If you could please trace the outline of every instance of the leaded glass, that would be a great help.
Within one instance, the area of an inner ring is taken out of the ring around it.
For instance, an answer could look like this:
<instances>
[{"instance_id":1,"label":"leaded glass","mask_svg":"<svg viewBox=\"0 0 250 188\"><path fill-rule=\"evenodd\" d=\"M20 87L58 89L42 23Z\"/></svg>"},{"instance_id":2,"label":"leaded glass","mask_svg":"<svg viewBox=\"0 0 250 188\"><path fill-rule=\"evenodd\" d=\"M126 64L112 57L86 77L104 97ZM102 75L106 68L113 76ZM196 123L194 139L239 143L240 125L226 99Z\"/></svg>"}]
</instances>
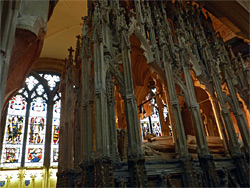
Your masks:
<instances>
[{"instance_id":1,"label":"leaded glass","mask_svg":"<svg viewBox=\"0 0 250 188\"><path fill-rule=\"evenodd\" d=\"M148 114L152 114L145 118L144 117L145 117L143 113L143 118L140 120L141 124L141 128L142 136L143 140L145 140L146 136L150 134L152 134L157 137L160 136L162 136L162 131L160 122L160 118L158 108L155 97L157 95L156 93L156 89L154 88L152 89L150 94L146 96L147 101L151 107L150 110L151 111L146 113ZM163 109L163 114L165 120L165 115L167 118L167 109L165 106L164 102L162 100L164 108ZM148 98L152 95L151 99ZM140 112L142 113L144 112Z\"/></svg>"},{"instance_id":2,"label":"leaded glass","mask_svg":"<svg viewBox=\"0 0 250 188\"><path fill-rule=\"evenodd\" d=\"M18 91L18 94L12 98L9 102L4 133L3 146L1 149L2 154L1 157L1 162L0 166L3 167L15 168L21 166L21 161L24 160L24 165L26 166L37 166L35 167L43 166L45 149L44 147L46 142L51 139L51 165L57 166L58 162L59 124L60 126L60 112L61 106L60 99L61 95L56 90L61 78L56 75L31 73L33 74L26 79L24 88ZM45 135L47 119L47 101L53 101L54 104L52 120L51 138L46 139ZM49 87L51 91L44 90ZM45 87L44 83L49 85ZM24 145L26 145L24 152Z\"/></svg>"},{"instance_id":3,"label":"leaded glass","mask_svg":"<svg viewBox=\"0 0 250 188\"><path fill-rule=\"evenodd\" d=\"M23 115L24 116L26 112L26 104L25 99L20 95L16 95L18 96L13 97L11 101L10 99L9 105L8 114Z\"/></svg>"},{"instance_id":4,"label":"leaded glass","mask_svg":"<svg viewBox=\"0 0 250 188\"><path fill-rule=\"evenodd\" d=\"M22 93L24 94L23 95L27 98L28 98L28 92L26 91Z\"/></svg>"},{"instance_id":5,"label":"leaded glass","mask_svg":"<svg viewBox=\"0 0 250 188\"><path fill-rule=\"evenodd\" d=\"M34 98L36 95L35 91L34 91L31 96L31 98Z\"/></svg>"},{"instance_id":6,"label":"leaded glass","mask_svg":"<svg viewBox=\"0 0 250 188\"><path fill-rule=\"evenodd\" d=\"M18 92L18 93L22 93L24 91L24 87L22 90L21 88Z\"/></svg>"},{"instance_id":7,"label":"leaded glass","mask_svg":"<svg viewBox=\"0 0 250 188\"><path fill-rule=\"evenodd\" d=\"M53 109L53 115L52 138L52 145L51 150L52 156L51 161L51 165L55 166L56 164L57 166L58 158L58 151L59 135L60 119L61 102L60 99L59 101L55 101L55 103Z\"/></svg>"},{"instance_id":8,"label":"leaded glass","mask_svg":"<svg viewBox=\"0 0 250 188\"><path fill-rule=\"evenodd\" d=\"M151 118L152 129L152 133L156 136L162 136L162 132L160 123L160 119L158 110L156 101L154 99L152 102L153 107L152 110L152 114L150 118Z\"/></svg>"},{"instance_id":9,"label":"leaded glass","mask_svg":"<svg viewBox=\"0 0 250 188\"><path fill-rule=\"evenodd\" d=\"M38 162L42 161L43 157L43 148L39 148L29 147L28 149L28 153L27 158L28 162L33 163L40 163Z\"/></svg>"},{"instance_id":10,"label":"leaded glass","mask_svg":"<svg viewBox=\"0 0 250 188\"><path fill-rule=\"evenodd\" d=\"M29 138L29 144L39 144L43 143L44 139L44 131L45 123L45 119L41 117L33 117L30 119L30 123Z\"/></svg>"},{"instance_id":11,"label":"leaded glass","mask_svg":"<svg viewBox=\"0 0 250 188\"><path fill-rule=\"evenodd\" d=\"M57 163L59 158L59 149L57 148L53 148L53 156L52 161L53 159L52 163L53 161L52 165L54 163Z\"/></svg>"},{"instance_id":12,"label":"leaded glass","mask_svg":"<svg viewBox=\"0 0 250 188\"><path fill-rule=\"evenodd\" d=\"M31 104L30 116L39 116L46 117L46 113L47 109L46 109L47 107L46 102L43 98L39 97L38 97L36 98L35 98Z\"/></svg>"},{"instance_id":13,"label":"leaded glass","mask_svg":"<svg viewBox=\"0 0 250 188\"><path fill-rule=\"evenodd\" d=\"M59 98L60 97L56 94L53 100L54 101L58 100Z\"/></svg>"},{"instance_id":14,"label":"leaded glass","mask_svg":"<svg viewBox=\"0 0 250 188\"><path fill-rule=\"evenodd\" d=\"M46 93L42 96L47 100L48 100L48 95Z\"/></svg>"},{"instance_id":15,"label":"leaded glass","mask_svg":"<svg viewBox=\"0 0 250 188\"><path fill-rule=\"evenodd\" d=\"M45 74L44 77L44 79L46 79L48 83L48 85L50 88L50 90L53 90L56 85L56 83L60 81L60 77L56 75Z\"/></svg>"},{"instance_id":16,"label":"leaded glass","mask_svg":"<svg viewBox=\"0 0 250 188\"><path fill-rule=\"evenodd\" d=\"M1 166L6 167L16 167L20 166L21 158L21 154L22 148L21 146L23 142L23 137L25 120L26 108L26 102L24 98L20 95L18 94L9 101L9 105L7 113L5 133L3 142L2 153Z\"/></svg>"},{"instance_id":17,"label":"leaded glass","mask_svg":"<svg viewBox=\"0 0 250 188\"><path fill-rule=\"evenodd\" d=\"M18 163L20 156L19 158L20 154L20 147L5 147L3 153L3 157L4 155L3 159L4 163Z\"/></svg>"},{"instance_id":18,"label":"leaded glass","mask_svg":"<svg viewBox=\"0 0 250 188\"><path fill-rule=\"evenodd\" d=\"M40 83L40 86L39 84L36 90L36 91L38 95L42 95L44 93L44 89L42 85Z\"/></svg>"},{"instance_id":19,"label":"leaded glass","mask_svg":"<svg viewBox=\"0 0 250 188\"><path fill-rule=\"evenodd\" d=\"M46 101L42 98L41 97L37 97L31 102L30 113L28 128L28 133L27 146L26 153L25 166L42 166L43 164L43 157L45 138L46 123L47 107Z\"/></svg>"},{"instance_id":20,"label":"leaded glass","mask_svg":"<svg viewBox=\"0 0 250 188\"><path fill-rule=\"evenodd\" d=\"M143 119L142 118L141 123L142 136L143 140L144 140L147 135L151 134L150 126L149 119L148 117Z\"/></svg>"},{"instance_id":21,"label":"leaded glass","mask_svg":"<svg viewBox=\"0 0 250 188\"><path fill-rule=\"evenodd\" d=\"M33 76L29 76L26 80L27 81L25 81L27 86L30 91L33 89L36 84L38 84L38 80Z\"/></svg>"},{"instance_id":22,"label":"leaded glass","mask_svg":"<svg viewBox=\"0 0 250 188\"><path fill-rule=\"evenodd\" d=\"M7 126L6 135L5 139L6 143L11 144L21 144L22 139L22 135L24 126L24 118L23 116L9 115L7 117L7 123L6 121Z\"/></svg>"},{"instance_id":23,"label":"leaded glass","mask_svg":"<svg viewBox=\"0 0 250 188\"><path fill-rule=\"evenodd\" d=\"M160 123L159 119L160 121L158 114L154 114L151 116L152 128L153 134L155 134L157 136L162 136L162 132L160 124Z\"/></svg>"}]
</instances>

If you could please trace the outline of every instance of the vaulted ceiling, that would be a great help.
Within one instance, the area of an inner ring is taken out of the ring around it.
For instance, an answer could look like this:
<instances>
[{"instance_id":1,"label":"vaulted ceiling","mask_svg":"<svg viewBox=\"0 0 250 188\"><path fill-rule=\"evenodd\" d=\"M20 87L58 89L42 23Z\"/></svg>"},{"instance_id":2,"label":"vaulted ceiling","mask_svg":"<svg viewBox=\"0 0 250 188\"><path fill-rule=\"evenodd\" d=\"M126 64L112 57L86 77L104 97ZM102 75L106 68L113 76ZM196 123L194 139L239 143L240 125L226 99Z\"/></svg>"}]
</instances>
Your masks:
<instances>
[{"instance_id":1,"label":"vaulted ceiling","mask_svg":"<svg viewBox=\"0 0 250 188\"><path fill-rule=\"evenodd\" d=\"M87 15L87 0L59 0L54 10L53 14L48 23L47 28L47 34L44 43L43 49L40 57L63 59L67 57L67 49L71 46L75 47L76 36L81 34L82 21L82 17ZM214 25L216 30L220 32L225 41L227 41L235 37L240 37L244 39L249 39L249 1L239 0L234 1L204 1L200 2L204 5L204 8L214 15L213 19Z\"/></svg>"}]
</instances>

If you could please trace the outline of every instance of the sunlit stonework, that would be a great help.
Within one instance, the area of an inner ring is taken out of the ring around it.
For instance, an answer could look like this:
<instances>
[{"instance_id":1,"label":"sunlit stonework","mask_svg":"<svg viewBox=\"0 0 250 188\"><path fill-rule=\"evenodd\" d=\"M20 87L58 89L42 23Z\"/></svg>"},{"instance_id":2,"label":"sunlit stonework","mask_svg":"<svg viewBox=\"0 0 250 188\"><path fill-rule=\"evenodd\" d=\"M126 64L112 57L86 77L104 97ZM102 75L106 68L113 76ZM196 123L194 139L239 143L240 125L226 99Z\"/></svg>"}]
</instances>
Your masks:
<instances>
[{"instance_id":1,"label":"sunlit stonework","mask_svg":"<svg viewBox=\"0 0 250 188\"><path fill-rule=\"evenodd\" d=\"M33 1L14 1L2 1L0 6L3 31L1 35L0 90L1 129L0 140L1 149L0 162L0 187L162 187L249 187L250 111L250 89L249 16L249 5L244 1L131 0Z\"/></svg>"}]
</instances>

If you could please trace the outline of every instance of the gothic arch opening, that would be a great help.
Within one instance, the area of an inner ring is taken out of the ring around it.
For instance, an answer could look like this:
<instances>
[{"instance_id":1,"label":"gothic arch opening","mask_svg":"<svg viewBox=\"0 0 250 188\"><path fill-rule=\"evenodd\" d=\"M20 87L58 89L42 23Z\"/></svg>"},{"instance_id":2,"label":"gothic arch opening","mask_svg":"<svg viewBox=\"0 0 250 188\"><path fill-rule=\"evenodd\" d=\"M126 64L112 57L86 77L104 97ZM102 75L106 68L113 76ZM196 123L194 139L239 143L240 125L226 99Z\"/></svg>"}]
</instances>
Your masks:
<instances>
[{"instance_id":1,"label":"gothic arch opening","mask_svg":"<svg viewBox=\"0 0 250 188\"><path fill-rule=\"evenodd\" d=\"M9 101L6 107L6 116L4 116L2 120L0 140L1 140L1 163L0 165L2 169L1 173L13 179L12 186L25 185L42 186L42 182L47 182L47 186L55 186L56 181L55 176L57 170L58 160L60 116L60 111L61 107L60 98L61 96L59 90L60 77L58 74L38 71L40 72L31 72L25 81L24 87L17 92ZM51 177L47 176L48 172L53 175ZM38 173L42 175L42 177L38 177ZM18 174L23 174L22 176L18 176Z\"/></svg>"}]
</instances>

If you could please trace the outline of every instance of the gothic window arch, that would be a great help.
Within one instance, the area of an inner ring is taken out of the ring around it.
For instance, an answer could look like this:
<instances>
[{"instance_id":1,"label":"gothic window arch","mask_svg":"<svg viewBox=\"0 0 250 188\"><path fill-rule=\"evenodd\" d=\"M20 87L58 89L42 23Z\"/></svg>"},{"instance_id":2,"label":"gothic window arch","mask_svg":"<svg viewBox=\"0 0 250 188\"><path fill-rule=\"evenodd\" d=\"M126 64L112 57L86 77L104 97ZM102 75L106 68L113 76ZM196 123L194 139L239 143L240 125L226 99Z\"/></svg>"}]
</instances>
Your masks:
<instances>
[{"instance_id":1,"label":"gothic window arch","mask_svg":"<svg viewBox=\"0 0 250 188\"><path fill-rule=\"evenodd\" d=\"M155 96L156 95L156 90L155 88L151 90L151 93L153 97L151 98L149 98L151 95L146 96L146 100L143 104L139 105L140 121L141 126L142 140L146 140L144 139L150 134L154 134L156 137L161 136L162 136L162 126L160 122L160 116L158 107ZM163 105L163 113L164 119L167 117L168 113L166 106L167 105ZM148 106L147 110L149 110L149 112L146 112L144 108L145 107L144 105Z\"/></svg>"},{"instance_id":2,"label":"gothic window arch","mask_svg":"<svg viewBox=\"0 0 250 188\"><path fill-rule=\"evenodd\" d=\"M5 129L2 135L1 160L0 167L12 168L25 167L57 166L58 158L59 125L60 119L60 95L59 90L60 76L56 74L35 72L31 72L27 79L26 79L24 88L20 89L16 95L12 97L8 104L5 125Z\"/></svg>"}]
</instances>

